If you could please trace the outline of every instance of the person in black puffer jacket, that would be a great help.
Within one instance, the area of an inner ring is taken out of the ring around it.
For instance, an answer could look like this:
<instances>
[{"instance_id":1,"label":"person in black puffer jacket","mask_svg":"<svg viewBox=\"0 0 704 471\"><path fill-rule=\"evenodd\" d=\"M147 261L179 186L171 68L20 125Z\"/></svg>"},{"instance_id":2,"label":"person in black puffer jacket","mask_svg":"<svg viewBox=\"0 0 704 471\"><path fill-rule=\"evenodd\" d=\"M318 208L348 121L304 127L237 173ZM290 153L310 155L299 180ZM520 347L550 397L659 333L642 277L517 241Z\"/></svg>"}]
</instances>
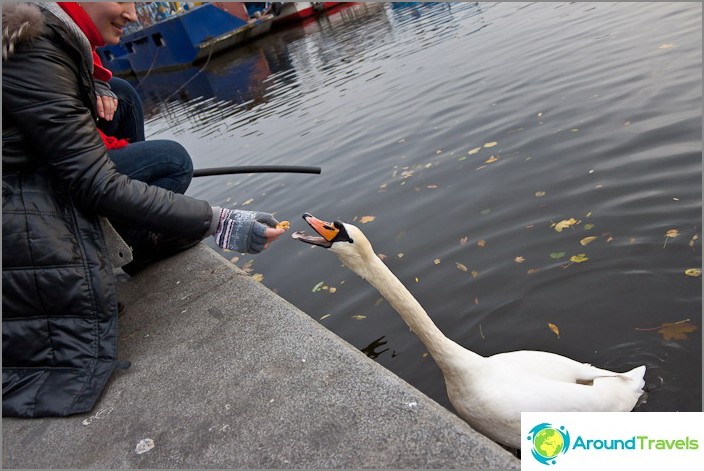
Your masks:
<instances>
[{"instance_id":1,"label":"person in black puffer jacket","mask_svg":"<svg viewBox=\"0 0 704 471\"><path fill-rule=\"evenodd\" d=\"M2 310L3 343L2 348L3 416L27 417L60 416L90 412L115 368L121 366L117 356L117 302L113 267L104 237L111 226L100 223L102 218L170 236L197 241L212 234L219 246L240 252L258 253L283 233L272 214L212 207L209 203L135 180L118 172L97 129L91 44L81 27L56 4L31 4L3 3L2 128ZM125 24L137 19L133 2L89 3L83 7L91 25L108 45L118 43Z\"/></svg>"}]
</instances>

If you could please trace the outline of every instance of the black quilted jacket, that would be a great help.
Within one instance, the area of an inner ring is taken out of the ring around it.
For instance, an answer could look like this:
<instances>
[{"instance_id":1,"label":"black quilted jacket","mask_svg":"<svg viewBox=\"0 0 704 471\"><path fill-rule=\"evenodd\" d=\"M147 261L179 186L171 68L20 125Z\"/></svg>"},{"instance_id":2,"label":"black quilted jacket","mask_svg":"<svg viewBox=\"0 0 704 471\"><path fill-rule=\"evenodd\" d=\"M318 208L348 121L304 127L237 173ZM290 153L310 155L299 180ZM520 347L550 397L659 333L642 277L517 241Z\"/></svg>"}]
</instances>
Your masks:
<instances>
[{"instance_id":1,"label":"black quilted jacket","mask_svg":"<svg viewBox=\"0 0 704 471\"><path fill-rule=\"evenodd\" d=\"M35 417L68 415L90 411L117 365L117 304L114 278L97 215L174 235L203 238L211 223L212 210L209 203L176 194L132 180L117 173L96 130L94 92L89 62L72 32L62 20L48 12L39 13L37 8L3 3L2 120L2 350L3 416Z\"/></svg>"}]
</instances>

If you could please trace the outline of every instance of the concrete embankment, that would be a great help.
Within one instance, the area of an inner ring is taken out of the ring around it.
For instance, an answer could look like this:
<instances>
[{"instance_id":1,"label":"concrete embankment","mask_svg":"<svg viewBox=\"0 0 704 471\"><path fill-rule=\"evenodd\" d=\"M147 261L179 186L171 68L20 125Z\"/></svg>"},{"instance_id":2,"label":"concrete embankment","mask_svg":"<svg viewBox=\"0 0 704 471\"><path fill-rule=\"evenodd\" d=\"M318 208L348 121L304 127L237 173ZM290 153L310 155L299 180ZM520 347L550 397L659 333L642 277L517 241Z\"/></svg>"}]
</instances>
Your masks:
<instances>
[{"instance_id":1,"label":"concrete embankment","mask_svg":"<svg viewBox=\"0 0 704 471\"><path fill-rule=\"evenodd\" d=\"M131 368L116 373L92 413L79 416L26 420L3 418L3 468L433 468L498 469L519 468L520 462L505 450L471 429L466 423L326 329L201 243L195 248L157 264L133 278L119 277L119 298L127 307L119 322L120 359L132 361Z\"/></svg>"}]
</instances>

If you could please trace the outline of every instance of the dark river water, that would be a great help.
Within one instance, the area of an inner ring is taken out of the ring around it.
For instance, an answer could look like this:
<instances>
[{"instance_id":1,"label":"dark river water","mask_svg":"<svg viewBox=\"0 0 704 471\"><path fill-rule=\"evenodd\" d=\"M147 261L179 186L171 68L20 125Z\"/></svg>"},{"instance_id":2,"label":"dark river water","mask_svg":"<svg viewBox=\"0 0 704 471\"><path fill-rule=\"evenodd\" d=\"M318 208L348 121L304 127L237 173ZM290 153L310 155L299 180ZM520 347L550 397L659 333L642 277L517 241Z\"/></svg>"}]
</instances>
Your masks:
<instances>
[{"instance_id":1,"label":"dark river water","mask_svg":"<svg viewBox=\"0 0 704 471\"><path fill-rule=\"evenodd\" d=\"M148 138L176 139L191 152L196 168L236 165L301 165L322 167L322 175L262 174L195 178L187 194L227 207L268 211L291 223L291 231L308 229L301 217L306 210L323 219L356 223L447 336L482 355L521 349L547 350L620 372L645 363L648 401L635 409L642 411L700 411L702 407L702 276L695 276L702 265L702 3L462 3L394 4L368 3L349 6L315 21L279 32L185 70L132 78L146 102ZM333 254L286 237L256 257L221 251L210 239L205 242L333 332L451 410L441 373L418 339L374 289L343 266Z\"/></svg>"}]
</instances>

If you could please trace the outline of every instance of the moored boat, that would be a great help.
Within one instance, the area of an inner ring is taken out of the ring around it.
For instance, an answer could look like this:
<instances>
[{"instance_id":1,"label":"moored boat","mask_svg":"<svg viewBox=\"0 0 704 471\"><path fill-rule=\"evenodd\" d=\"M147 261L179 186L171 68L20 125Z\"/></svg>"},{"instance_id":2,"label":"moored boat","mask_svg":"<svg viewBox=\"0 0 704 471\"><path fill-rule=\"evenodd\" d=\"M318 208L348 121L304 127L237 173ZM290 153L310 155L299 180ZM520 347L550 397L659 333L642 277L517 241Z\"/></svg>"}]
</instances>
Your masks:
<instances>
[{"instance_id":1,"label":"moored boat","mask_svg":"<svg viewBox=\"0 0 704 471\"><path fill-rule=\"evenodd\" d=\"M240 7L244 11L244 7L241 2L219 2L227 3L226 8L222 8L213 3L208 3L165 18L124 36L119 45L98 48L98 52L104 65L117 75L129 73L142 74L157 70L178 68L204 60L224 50L251 40L268 32L272 25L272 18L268 16L257 19L248 19L246 13L239 15L232 9ZM125 66L128 62L130 71Z\"/></svg>"}]
</instances>

